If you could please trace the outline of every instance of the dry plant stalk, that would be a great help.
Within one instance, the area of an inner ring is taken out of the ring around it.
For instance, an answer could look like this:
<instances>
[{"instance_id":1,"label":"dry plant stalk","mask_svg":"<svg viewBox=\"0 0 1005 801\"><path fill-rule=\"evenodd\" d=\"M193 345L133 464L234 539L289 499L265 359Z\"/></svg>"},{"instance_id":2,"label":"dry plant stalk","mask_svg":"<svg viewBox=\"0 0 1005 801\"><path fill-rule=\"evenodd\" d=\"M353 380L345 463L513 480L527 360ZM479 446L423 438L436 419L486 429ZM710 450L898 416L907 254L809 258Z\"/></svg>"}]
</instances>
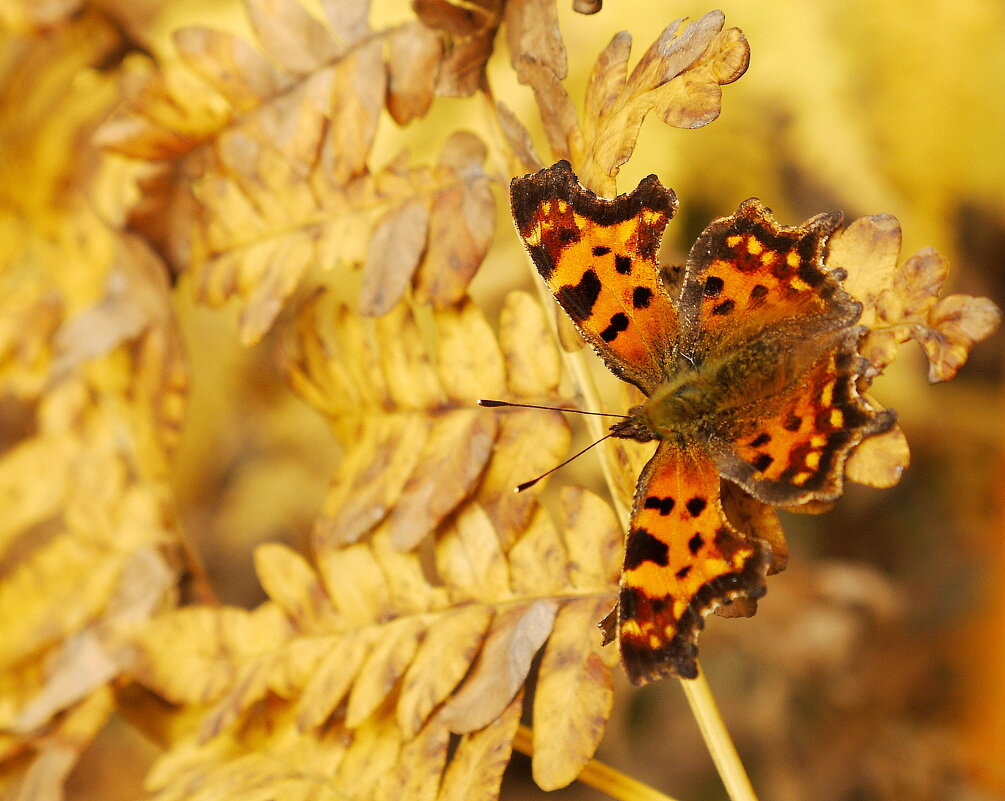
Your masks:
<instances>
[{"instance_id":1,"label":"dry plant stalk","mask_svg":"<svg viewBox=\"0 0 1005 801\"><path fill-rule=\"evenodd\" d=\"M553 0L414 1L414 19L392 27L373 26L366 0L321 0L322 20L293 0L244 0L254 42L204 26L175 31L173 60L138 56L92 76L86 93L72 87L79 70L114 62L121 34L100 12L78 3L35 5L25 0L3 13L24 46L11 59L25 77L3 101L12 139L38 168L26 182L11 159L7 179L30 189L4 199L0 368L6 425L0 469L2 581L0 597L0 767L5 797L60 799L63 780L113 713L141 722L164 749L145 781L153 799L496 798L525 706L532 716L533 779L546 791L569 785L592 759L612 711L615 649L602 647L596 626L615 600L623 548L623 523L607 501L580 487L561 488L557 518L539 503L543 484L516 496L511 488L563 459L571 429L558 411L476 409L481 396L573 406L560 390L567 365L580 378L582 356L561 353L539 300L521 291L505 297L496 331L466 291L493 243L496 205L510 177L491 174L488 147L470 131L451 131L435 163L416 163L406 154L375 166L370 153L380 125L406 126L426 115L439 97L493 99L485 66L505 27L511 67L536 98L551 158L569 158L586 186L608 196L648 114L683 129L704 126L718 117L723 91L747 69L748 42L716 12L667 24L629 72L629 34L618 32L594 61L581 117L563 85L568 61ZM346 448L311 536L309 558L277 543L260 546L253 556L266 601L251 610L205 602L179 606L179 579L196 566L177 522L169 473L186 411L189 369L171 302L178 278L204 304L238 306L240 341L251 346L277 328L288 385L327 422ZM828 266L844 268L871 330L861 349L878 375L909 337L919 342L930 360L930 380L950 380L999 319L985 299L940 294L947 263L929 249L898 265L900 231L892 217L852 222L831 244ZM909 456L902 432L894 429L856 452L847 476L876 487L895 484ZM544 166L526 126L502 101L490 103L504 151L490 154L515 176ZM774 512L726 498L780 553L784 543ZM609 469L614 487L634 483L631 454ZM351 301L343 290L346 276L358 277ZM576 2L577 11L594 13L601 3Z\"/></svg>"}]
</instances>

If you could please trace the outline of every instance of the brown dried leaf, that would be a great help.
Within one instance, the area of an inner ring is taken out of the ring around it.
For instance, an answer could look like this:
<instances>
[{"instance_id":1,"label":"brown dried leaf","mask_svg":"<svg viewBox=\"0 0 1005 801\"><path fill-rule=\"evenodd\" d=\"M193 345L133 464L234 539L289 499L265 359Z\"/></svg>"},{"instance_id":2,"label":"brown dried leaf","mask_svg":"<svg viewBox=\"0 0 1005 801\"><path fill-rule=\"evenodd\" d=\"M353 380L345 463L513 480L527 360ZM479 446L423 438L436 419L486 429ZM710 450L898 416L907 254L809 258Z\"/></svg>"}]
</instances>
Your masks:
<instances>
[{"instance_id":1,"label":"brown dried leaf","mask_svg":"<svg viewBox=\"0 0 1005 801\"><path fill-rule=\"evenodd\" d=\"M895 218L884 215L856 220L831 242L826 266L847 271L846 287L864 306L861 322L871 329L860 345L858 350L871 363L871 370L863 379L864 386L896 358L896 346L912 338L920 344L929 360L929 382L952 380L964 364L973 345L988 336L1000 324L1001 312L989 299L960 295L938 298L949 270L949 264L933 248L925 248L910 258L898 269L896 265L901 241L900 228ZM906 465L906 450L891 438L887 440L895 450L902 452L901 467ZM894 459L885 471L891 479L898 463ZM875 454L879 445L874 443L869 449Z\"/></svg>"},{"instance_id":2,"label":"brown dried leaf","mask_svg":"<svg viewBox=\"0 0 1005 801\"><path fill-rule=\"evenodd\" d=\"M742 76L748 67L750 50L744 35L737 27L719 32L709 45L704 54L683 73L660 90L656 110L666 123L675 127L691 129L701 127L710 123L718 117L721 110L721 86L734 82Z\"/></svg>"},{"instance_id":3,"label":"brown dried leaf","mask_svg":"<svg viewBox=\"0 0 1005 801\"><path fill-rule=\"evenodd\" d=\"M990 299L963 295L952 295L940 299L931 309L925 328L913 327L912 336L922 346L930 363L928 379L931 383L952 380L966 362L970 351L974 344L989 336L1000 324L1002 315L1000 310Z\"/></svg>"},{"instance_id":4,"label":"brown dried leaf","mask_svg":"<svg viewBox=\"0 0 1005 801\"><path fill-rule=\"evenodd\" d=\"M419 18L430 27L455 36L463 37L493 29L498 25L503 3L499 0L476 0L462 4L453 3L448 0L413 0L413 9Z\"/></svg>"},{"instance_id":5,"label":"brown dried leaf","mask_svg":"<svg viewBox=\"0 0 1005 801\"><path fill-rule=\"evenodd\" d=\"M573 782L594 754L604 733L613 703L613 681L611 673L598 652L601 646L601 637L595 626L609 611L610 599L583 598L566 603L559 612L542 660L535 692L533 713L534 735L532 770L535 782L545 791L559 789Z\"/></svg>"},{"instance_id":6,"label":"brown dried leaf","mask_svg":"<svg viewBox=\"0 0 1005 801\"><path fill-rule=\"evenodd\" d=\"M426 246L426 240L430 217L430 211L425 198L413 197L386 213L377 224L370 237L359 304L361 314L376 316L385 314L400 301L411 282Z\"/></svg>"},{"instance_id":7,"label":"brown dried leaf","mask_svg":"<svg viewBox=\"0 0 1005 801\"><path fill-rule=\"evenodd\" d=\"M896 485L910 462L910 451L906 437L899 425L894 425L891 429L880 435L868 438L858 445L845 463L845 477L863 485L879 488L888 488ZM883 408L870 398L870 404L877 409Z\"/></svg>"},{"instance_id":8,"label":"brown dried leaf","mask_svg":"<svg viewBox=\"0 0 1005 801\"><path fill-rule=\"evenodd\" d=\"M383 44L378 38L357 48L335 65L331 99L330 121L321 153L321 167L330 180L340 186L363 174L366 169L367 158L375 136L380 113L384 103L387 79L383 57Z\"/></svg>"},{"instance_id":9,"label":"brown dried leaf","mask_svg":"<svg viewBox=\"0 0 1005 801\"><path fill-rule=\"evenodd\" d=\"M400 498L389 516L390 537L394 547L402 551L411 550L429 535L460 502L471 493L490 459L497 430L495 415L479 410L456 410L435 420L418 462L421 468L414 471L402 490Z\"/></svg>"},{"instance_id":10,"label":"brown dried leaf","mask_svg":"<svg viewBox=\"0 0 1005 801\"><path fill-rule=\"evenodd\" d=\"M342 51L327 29L304 9L297 0L244 0L251 23L266 52L285 70L294 74L306 74L314 71L339 57Z\"/></svg>"},{"instance_id":11,"label":"brown dried leaf","mask_svg":"<svg viewBox=\"0 0 1005 801\"><path fill-rule=\"evenodd\" d=\"M237 111L248 111L259 105L264 99L276 96L291 84L291 78L276 68L245 41L226 32L198 27L188 27L175 30L172 38L182 59L200 76L206 80Z\"/></svg>"},{"instance_id":12,"label":"brown dried leaf","mask_svg":"<svg viewBox=\"0 0 1005 801\"><path fill-rule=\"evenodd\" d=\"M547 67L559 80L565 79L567 75L567 57L565 47L559 31L556 0L510 0L505 6L505 20L511 63L516 70L522 58L528 58Z\"/></svg>"},{"instance_id":13,"label":"brown dried leaf","mask_svg":"<svg viewBox=\"0 0 1005 801\"><path fill-rule=\"evenodd\" d=\"M418 270L415 285L415 297L419 302L432 304L436 309L442 309L463 299L468 284L484 258L491 243L495 225L495 202L483 169L486 149L478 138L468 132L457 132L449 138L441 155L439 169L450 173L458 180L435 193L433 197L426 252Z\"/></svg>"},{"instance_id":14,"label":"brown dried leaf","mask_svg":"<svg viewBox=\"0 0 1005 801\"><path fill-rule=\"evenodd\" d=\"M370 33L370 29L368 21L370 10L370 0L321 0L321 5L332 28L342 43L347 46L354 44Z\"/></svg>"},{"instance_id":15,"label":"brown dried leaf","mask_svg":"<svg viewBox=\"0 0 1005 801\"><path fill-rule=\"evenodd\" d=\"M387 107L390 114L397 124L403 126L415 119L425 116L431 105L437 84L440 63L444 55L442 38L435 32L416 19L393 31L388 38L388 69L389 73Z\"/></svg>"},{"instance_id":16,"label":"brown dried leaf","mask_svg":"<svg viewBox=\"0 0 1005 801\"><path fill-rule=\"evenodd\" d=\"M449 595L447 589L441 586L433 586L424 566L422 556L415 551L404 553L395 548L391 542L388 524L382 524L369 540L375 559L389 579L388 586L390 593L390 606L402 615L409 615L441 608L448 603Z\"/></svg>"},{"instance_id":17,"label":"brown dried leaf","mask_svg":"<svg viewBox=\"0 0 1005 801\"><path fill-rule=\"evenodd\" d=\"M479 604L471 604L446 611L432 622L403 680L397 708L398 725L407 739L412 737L425 725L430 714L454 689L467 672L481 645L492 618L491 607Z\"/></svg>"},{"instance_id":18,"label":"brown dried leaf","mask_svg":"<svg viewBox=\"0 0 1005 801\"><path fill-rule=\"evenodd\" d=\"M495 36L494 30L466 38L448 40L445 56L440 64L435 91L436 96L456 98L469 97L481 88L484 78L485 66L493 51Z\"/></svg>"},{"instance_id":19,"label":"brown dried leaf","mask_svg":"<svg viewBox=\"0 0 1005 801\"><path fill-rule=\"evenodd\" d=\"M497 117L501 128L511 149L519 161L521 170L526 173L535 172L544 167L544 163L535 151L531 137L525 126L513 112L500 100L497 104Z\"/></svg>"},{"instance_id":20,"label":"brown dried leaf","mask_svg":"<svg viewBox=\"0 0 1005 801\"><path fill-rule=\"evenodd\" d=\"M534 656L551 632L558 606L554 601L539 600L532 603L520 604L501 610L493 621L481 652L464 683L443 707L440 718L454 733L474 732L497 721L522 687Z\"/></svg>"},{"instance_id":21,"label":"brown dried leaf","mask_svg":"<svg viewBox=\"0 0 1005 801\"><path fill-rule=\"evenodd\" d=\"M584 157L580 171L588 186L603 194L614 190L614 178L633 150L643 119L654 107L669 124L697 127L706 124L719 115L719 85L737 80L746 68L749 49L739 29L722 30L724 17L721 11L712 11L682 29L683 19L671 23L653 43L626 79L625 75L630 39L626 36L616 36L600 56L589 81L582 140Z\"/></svg>"},{"instance_id":22,"label":"brown dried leaf","mask_svg":"<svg viewBox=\"0 0 1005 801\"><path fill-rule=\"evenodd\" d=\"M584 146L580 131L575 107L559 78L550 66L543 64L528 56L521 56L516 62L515 67L519 81L533 89L539 110L552 154L555 159L569 159L583 150Z\"/></svg>"}]
</instances>

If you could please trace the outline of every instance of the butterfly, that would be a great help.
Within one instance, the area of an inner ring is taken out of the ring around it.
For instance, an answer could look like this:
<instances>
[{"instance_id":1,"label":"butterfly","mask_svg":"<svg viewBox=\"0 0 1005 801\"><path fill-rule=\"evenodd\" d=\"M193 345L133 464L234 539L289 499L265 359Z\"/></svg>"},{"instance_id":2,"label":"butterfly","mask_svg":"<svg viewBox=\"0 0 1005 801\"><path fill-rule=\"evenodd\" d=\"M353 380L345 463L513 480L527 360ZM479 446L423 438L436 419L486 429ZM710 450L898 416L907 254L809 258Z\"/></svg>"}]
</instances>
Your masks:
<instances>
[{"instance_id":1,"label":"butterfly","mask_svg":"<svg viewBox=\"0 0 1005 801\"><path fill-rule=\"evenodd\" d=\"M856 389L865 361L857 354L861 305L842 289L843 272L824 268L828 240L841 224L841 214L821 214L796 227L780 226L760 200L746 199L733 215L713 220L693 244L674 294L667 289L657 259L663 231L679 206L675 193L650 174L632 192L607 200L582 187L567 160L511 182L511 208L516 227L536 268L561 306L613 373L641 390L647 398L611 428L612 436L659 444L636 484L617 605L604 623L605 643L616 637L627 676L638 686L668 676L696 677L697 637L706 614L725 604L748 604L763 595L772 556L770 543L737 530L723 510L724 480L761 502L786 506L834 500L841 494L845 459L858 443L893 426L895 413L874 408Z\"/></svg>"}]
</instances>

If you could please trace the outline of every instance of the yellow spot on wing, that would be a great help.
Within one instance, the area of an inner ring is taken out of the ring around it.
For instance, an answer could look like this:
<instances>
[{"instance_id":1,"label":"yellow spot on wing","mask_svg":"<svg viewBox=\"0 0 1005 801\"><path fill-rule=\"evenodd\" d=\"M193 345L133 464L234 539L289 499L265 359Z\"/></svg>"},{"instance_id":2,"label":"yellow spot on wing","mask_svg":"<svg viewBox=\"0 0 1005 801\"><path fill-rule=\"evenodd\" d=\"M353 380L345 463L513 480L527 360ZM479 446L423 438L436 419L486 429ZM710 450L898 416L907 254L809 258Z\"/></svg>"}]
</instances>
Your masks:
<instances>
[{"instance_id":1,"label":"yellow spot on wing","mask_svg":"<svg viewBox=\"0 0 1005 801\"><path fill-rule=\"evenodd\" d=\"M564 200L557 200L557 205L559 212L564 214L568 209L568 203Z\"/></svg>"},{"instance_id":2,"label":"yellow spot on wing","mask_svg":"<svg viewBox=\"0 0 1005 801\"><path fill-rule=\"evenodd\" d=\"M830 419L831 425L835 428L839 428L843 426L844 422L843 414L841 410L836 408L831 410Z\"/></svg>"},{"instance_id":3,"label":"yellow spot on wing","mask_svg":"<svg viewBox=\"0 0 1005 801\"><path fill-rule=\"evenodd\" d=\"M804 461L806 467L812 469L818 468L821 460L821 454L817 451L812 451L806 454Z\"/></svg>"},{"instance_id":4,"label":"yellow spot on wing","mask_svg":"<svg viewBox=\"0 0 1005 801\"><path fill-rule=\"evenodd\" d=\"M801 261L801 259L798 253L794 251L792 251L787 254L786 258L786 262L789 267L794 268L798 267Z\"/></svg>"},{"instance_id":5,"label":"yellow spot on wing","mask_svg":"<svg viewBox=\"0 0 1005 801\"><path fill-rule=\"evenodd\" d=\"M538 246L541 242L541 225L539 224L524 236L527 243L533 246Z\"/></svg>"},{"instance_id":6,"label":"yellow spot on wing","mask_svg":"<svg viewBox=\"0 0 1005 801\"><path fill-rule=\"evenodd\" d=\"M634 636L640 636L642 632L639 623L634 619L626 619L621 621L621 629L622 633Z\"/></svg>"},{"instance_id":7,"label":"yellow spot on wing","mask_svg":"<svg viewBox=\"0 0 1005 801\"><path fill-rule=\"evenodd\" d=\"M807 482L812 476L812 472L807 471L803 471L796 474L792 479L792 483L798 486L801 486Z\"/></svg>"},{"instance_id":8,"label":"yellow spot on wing","mask_svg":"<svg viewBox=\"0 0 1005 801\"><path fill-rule=\"evenodd\" d=\"M790 282L790 286L799 291L805 291L811 289L811 285L807 283L798 277L793 277Z\"/></svg>"},{"instance_id":9,"label":"yellow spot on wing","mask_svg":"<svg viewBox=\"0 0 1005 801\"><path fill-rule=\"evenodd\" d=\"M727 245L732 248L736 247L740 244L742 240L742 236L738 235L727 236L726 241Z\"/></svg>"},{"instance_id":10,"label":"yellow spot on wing","mask_svg":"<svg viewBox=\"0 0 1005 801\"><path fill-rule=\"evenodd\" d=\"M642 213L642 219L645 224L654 224L662 221L663 215L653 210L645 209Z\"/></svg>"},{"instance_id":11,"label":"yellow spot on wing","mask_svg":"<svg viewBox=\"0 0 1005 801\"><path fill-rule=\"evenodd\" d=\"M748 252L752 255L759 255L763 250L763 244L753 236L748 238L747 247Z\"/></svg>"},{"instance_id":12,"label":"yellow spot on wing","mask_svg":"<svg viewBox=\"0 0 1005 801\"><path fill-rule=\"evenodd\" d=\"M772 251L767 251L761 254L760 259L761 263L767 266L772 264L776 261L777 257L776 253Z\"/></svg>"},{"instance_id":13,"label":"yellow spot on wing","mask_svg":"<svg viewBox=\"0 0 1005 801\"><path fill-rule=\"evenodd\" d=\"M810 439L810 445L816 448L820 448L825 445L827 441L826 436L822 435L813 435Z\"/></svg>"},{"instance_id":14,"label":"yellow spot on wing","mask_svg":"<svg viewBox=\"0 0 1005 801\"><path fill-rule=\"evenodd\" d=\"M819 398L821 405L826 407L831 405L833 398L833 391L834 385L832 381L831 383L826 384L821 391Z\"/></svg>"}]
</instances>

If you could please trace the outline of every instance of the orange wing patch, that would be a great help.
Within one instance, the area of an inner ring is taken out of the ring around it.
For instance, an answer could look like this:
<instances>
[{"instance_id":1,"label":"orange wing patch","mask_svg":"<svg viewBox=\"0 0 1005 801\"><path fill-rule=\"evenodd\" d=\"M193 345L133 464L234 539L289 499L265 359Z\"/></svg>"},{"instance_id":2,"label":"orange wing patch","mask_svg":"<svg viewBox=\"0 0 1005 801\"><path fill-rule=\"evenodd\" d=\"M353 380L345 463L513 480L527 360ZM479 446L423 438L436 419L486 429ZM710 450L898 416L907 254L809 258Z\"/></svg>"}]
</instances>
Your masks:
<instances>
[{"instance_id":1,"label":"orange wing patch","mask_svg":"<svg viewBox=\"0 0 1005 801\"><path fill-rule=\"evenodd\" d=\"M841 222L841 214L820 215L797 227L779 226L759 200L749 199L742 203L734 215L716 220L708 226L693 246L687 263L680 307L694 345L714 352L720 340L728 343L753 336L785 319L799 317L805 327L814 319L826 318L830 330L853 323L860 313L860 307L841 290L838 281L822 267L826 240ZM706 340L703 346L695 341L699 338Z\"/></svg>"},{"instance_id":2,"label":"orange wing patch","mask_svg":"<svg viewBox=\"0 0 1005 801\"><path fill-rule=\"evenodd\" d=\"M705 615L717 606L743 597L757 600L764 592L764 579L770 559L770 549L765 543L745 538L730 525L721 507L719 473L713 461L699 448L686 448L665 439L639 478L627 545L619 599L618 633L623 662L631 680L637 684L673 675L691 678L697 676L696 639Z\"/></svg>"},{"instance_id":3,"label":"orange wing patch","mask_svg":"<svg viewBox=\"0 0 1005 801\"><path fill-rule=\"evenodd\" d=\"M511 190L513 218L539 273L574 323L616 374L648 393L665 378L664 362L678 328L676 312L659 276L657 253L665 226L677 209L676 196L653 176L644 180L634 192L607 201L580 186L568 162L563 161L532 176L514 179Z\"/></svg>"},{"instance_id":4,"label":"orange wing patch","mask_svg":"<svg viewBox=\"0 0 1005 801\"><path fill-rule=\"evenodd\" d=\"M770 402L759 402L735 413L736 433L729 445L710 443L721 473L762 501L788 505L814 500L833 501L842 490L844 463L848 454L862 439L888 430L896 419L891 411L876 412L859 396L856 386L860 360L855 349L860 332L853 328L835 348L824 353L796 384Z\"/></svg>"}]
</instances>

